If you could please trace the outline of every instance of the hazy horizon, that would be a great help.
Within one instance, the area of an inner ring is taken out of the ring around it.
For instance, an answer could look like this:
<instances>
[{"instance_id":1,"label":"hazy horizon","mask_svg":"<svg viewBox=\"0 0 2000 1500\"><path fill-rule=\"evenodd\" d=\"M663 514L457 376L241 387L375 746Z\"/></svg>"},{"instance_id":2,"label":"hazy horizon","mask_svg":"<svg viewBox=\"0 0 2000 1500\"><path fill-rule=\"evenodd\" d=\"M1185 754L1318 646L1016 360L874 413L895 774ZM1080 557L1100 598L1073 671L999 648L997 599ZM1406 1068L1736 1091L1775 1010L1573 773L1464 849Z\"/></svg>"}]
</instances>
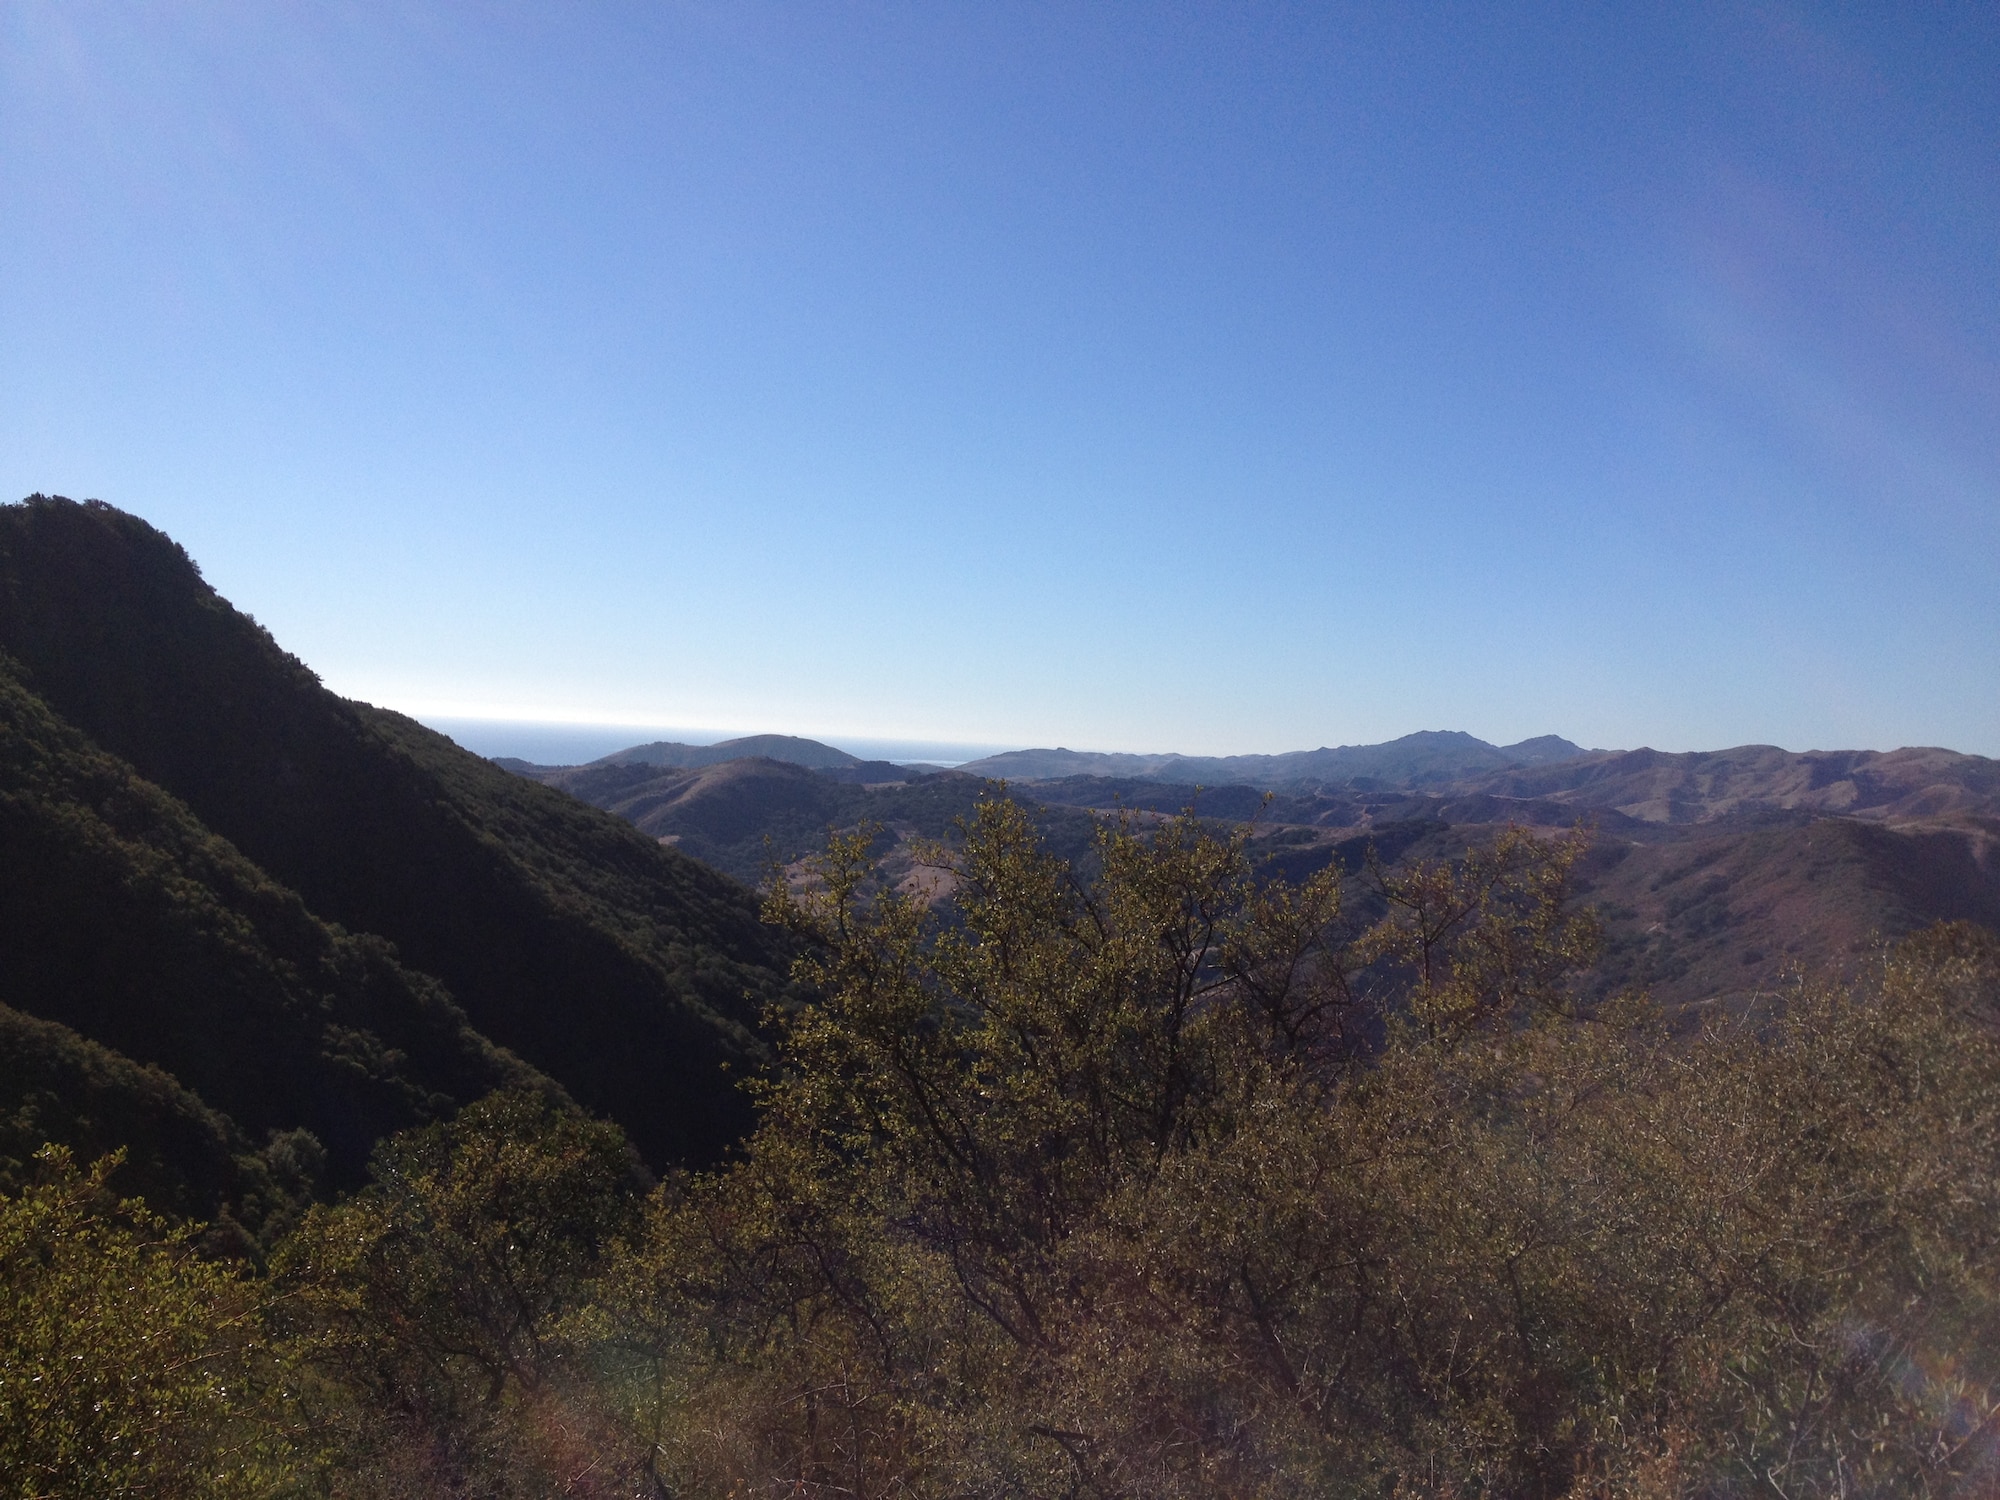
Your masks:
<instances>
[{"instance_id":1,"label":"hazy horizon","mask_svg":"<svg viewBox=\"0 0 2000 1500\"><path fill-rule=\"evenodd\" d=\"M580 8L120 6L24 0L0 16L0 494L100 497L169 531L215 584L342 693L395 707L554 721L789 728L902 742L1143 747L1221 754L1388 741L1419 725L1460 726L1498 744L1552 731L1597 746L1936 745L2000 756L2000 88L2000 9L1625 6L1092 8L619 4Z\"/></svg>"},{"instance_id":2,"label":"hazy horizon","mask_svg":"<svg viewBox=\"0 0 2000 1500\"><path fill-rule=\"evenodd\" d=\"M826 744L866 760L953 765L1024 746L954 743L897 738L801 733L786 729L721 729L653 724L605 724L443 715L411 715L467 749L489 758L513 757L544 765L579 764L635 746L662 741L702 746L759 734L788 734Z\"/></svg>"},{"instance_id":3,"label":"hazy horizon","mask_svg":"<svg viewBox=\"0 0 2000 1500\"><path fill-rule=\"evenodd\" d=\"M1218 751L1192 751L1176 746L1093 745L1066 740L1059 742L966 743L815 732L810 728L757 726L721 729L653 724L611 724L469 716L419 714L411 716L482 756L517 758L544 765L579 764L643 744L664 741L703 746L758 734L785 734L822 743L864 759L953 766L1009 751L1058 748L1087 753L1213 757L1272 755L1390 741L1427 730L1412 730L1377 741L1332 741ZM1951 746L1873 745L1829 745L1776 746L1788 753L1887 751L1908 748L1938 748L1976 755ZM1763 741L1675 748L1656 745L1582 746L1590 751L1666 750L1670 753L1728 750ZM1496 740L1471 730L1457 730L1499 746L1521 742ZM1544 731L1581 744L1558 730ZM1432 731L1451 726L1427 726Z\"/></svg>"}]
</instances>

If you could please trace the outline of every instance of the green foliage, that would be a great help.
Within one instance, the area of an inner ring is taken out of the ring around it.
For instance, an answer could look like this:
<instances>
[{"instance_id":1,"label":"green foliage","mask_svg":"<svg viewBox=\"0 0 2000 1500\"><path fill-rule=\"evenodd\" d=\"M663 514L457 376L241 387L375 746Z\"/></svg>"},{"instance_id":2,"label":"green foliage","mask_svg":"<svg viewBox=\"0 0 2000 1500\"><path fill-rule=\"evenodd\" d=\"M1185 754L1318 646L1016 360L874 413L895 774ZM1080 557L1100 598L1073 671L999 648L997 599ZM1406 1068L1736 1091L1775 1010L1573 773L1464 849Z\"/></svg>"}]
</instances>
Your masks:
<instances>
[{"instance_id":1,"label":"green foliage","mask_svg":"<svg viewBox=\"0 0 2000 1500\"><path fill-rule=\"evenodd\" d=\"M1698 1495L1772 1486L1785 1495L1945 1493L1992 1464L2000 1314L1991 1279L2000 1213L2000 956L1991 940L1958 930L1903 949L1867 992L1801 990L1761 1026L1721 1025L1677 1041L1628 1000L1577 1018L1574 994L1595 930L1564 901L1581 842L1512 835L1462 860L1383 876L1384 922L1346 936L1331 877L1301 889L1250 882L1241 845L1181 821L1147 839L1113 826L1087 883L1042 852L1017 808L985 808L954 865L960 897L950 922L871 890L859 839L835 845L809 894L776 893L772 912L817 944L806 971L824 998L792 1018L746 1159L718 1175L668 1184L604 1281L599 1314L620 1360L607 1390L668 1491L1001 1495Z\"/></svg>"},{"instance_id":2,"label":"green foliage","mask_svg":"<svg viewBox=\"0 0 2000 1500\"><path fill-rule=\"evenodd\" d=\"M1336 864L1297 884L1270 878L1248 841L1193 820L1106 822L1085 861L1053 854L1026 809L998 797L980 804L955 848L930 848L935 907L878 877L866 830L836 840L800 886L773 890L766 911L800 947L798 1002L771 1015L780 1061L753 1086L758 1126L737 1158L646 1191L622 1134L543 1091L505 1090L383 1144L365 1189L304 1215L259 1273L198 1259L202 1238L105 1193L116 1157L81 1175L56 1151L0 1210L0 1471L21 1495L307 1493L367 1500L533 1496L1404 1497L1942 1496L1988 1493L2000 1447L2000 938L1970 926L1937 928L1890 951L1866 984L1797 986L1758 1011L1670 1030L1641 996L1601 998L1588 975L1598 929L1569 899L1585 840L1510 831L1455 858L1377 866L1361 901ZM237 1141L173 1084L45 1023L23 1022L21 1131L44 1119L94 1143L119 1110ZM274 1181L296 1138L259 1153Z\"/></svg>"},{"instance_id":3,"label":"green foliage","mask_svg":"<svg viewBox=\"0 0 2000 1500\"><path fill-rule=\"evenodd\" d=\"M273 1133L261 1149L252 1149L232 1120L220 1115L157 1067L142 1066L53 1022L41 1021L0 1006L0 1191L17 1191L34 1178L33 1156L45 1144L59 1145L85 1160L119 1155L109 1180L120 1196L141 1198L153 1210L176 1220L214 1220L201 1241L205 1249L224 1254L255 1254L286 1232L323 1184L326 1153L315 1136L303 1129Z\"/></svg>"},{"instance_id":4,"label":"green foliage","mask_svg":"<svg viewBox=\"0 0 2000 1500\"><path fill-rule=\"evenodd\" d=\"M1355 946L1359 960L1388 960L1402 971L1409 1017L1434 1039L1458 1037L1473 1029L1568 1014L1575 997L1570 980L1595 960L1603 942L1596 914L1570 905L1572 871L1589 846L1581 830L1553 842L1509 826L1490 845L1472 847L1462 861L1422 861L1394 873L1376 864L1373 873L1389 914Z\"/></svg>"},{"instance_id":5,"label":"green foliage","mask_svg":"<svg viewBox=\"0 0 2000 1500\"><path fill-rule=\"evenodd\" d=\"M188 1497L269 1496L287 1479L285 1434L271 1419L283 1397L261 1383L268 1373L259 1359L259 1288L225 1268L195 1256L188 1230L173 1231L136 1202L112 1200L106 1185L115 1157L81 1172L60 1147L41 1152L38 1179L0 1202L0 1493L10 1497Z\"/></svg>"},{"instance_id":6,"label":"green foliage","mask_svg":"<svg viewBox=\"0 0 2000 1500\"><path fill-rule=\"evenodd\" d=\"M340 1205L315 1209L286 1244L274 1268L290 1350L307 1375L307 1400L326 1468L346 1495L577 1493L613 1445L590 1422L591 1403L578 1395L588 1382L562 1324L577 1308L604 1246L633 1221L638 1199L636 1163L618 1129L556 1108L538 1094L515 1092L490 1095L450 1121L386 1142L373 1164L371 1186Z\"/></svg>"},{"instance_id":7,"label":"green foliage","mask_svg":"<svg viewBox=\"0 0 2000 1500\"><path fill-rule=\"evenodd\" d=\"M1231 1068L1229 1058L1305 1049L1336 1038L1346 998L1340 973L1306 968L1339 913L1338 883L1324 875L1300 891L1255 886L1239 839L1220 841L1183 819L1144 842L1126 824L1104 831L1098 852L1103 874L1088 888L1042 849L1025 809L999 798L982 804L956 861L955 922L939 926L919 901L891 894L863 909L866 865L861 837L838 840L819 867L824 887L802 898L777 890L770 915L817 943L800 972L824 1000L793 1017L784 1041L789 1069L764 1091L771 1124L841 1154L865 1150L938 1206L921 1214L957 1229L966 1213L992 1217L983 1232L1010 1246L1047 1245L1063 1237L1077 1212L1132 1173L1150 1171L1171 1148L1211 1135L1254 1101L1255 1073ZM1020 1305L1025 1329L1038 1315Z\"/></svg>"}]
</instances>

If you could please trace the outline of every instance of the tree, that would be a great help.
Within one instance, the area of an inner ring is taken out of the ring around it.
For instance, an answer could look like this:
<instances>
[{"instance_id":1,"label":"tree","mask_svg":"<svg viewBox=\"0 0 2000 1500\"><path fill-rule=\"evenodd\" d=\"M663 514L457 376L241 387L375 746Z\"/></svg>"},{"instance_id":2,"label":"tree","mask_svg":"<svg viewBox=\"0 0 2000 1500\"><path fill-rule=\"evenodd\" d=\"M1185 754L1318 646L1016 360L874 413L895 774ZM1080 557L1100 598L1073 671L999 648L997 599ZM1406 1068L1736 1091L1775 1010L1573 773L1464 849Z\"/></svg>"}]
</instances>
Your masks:
<instances>
[{"instance_id":1,"label":"tree","mask_svg":"<svg viewBox=\"0 0 2000 1500\"><path fill-rule=\"evenodd\" d=\"M2000 1076L1994 944L1959 932L1903 948L1870 986L1803 986L1758 1017L1675 1035L1635 996L1585 1010L1574 1002L1596 927L1568 898L1583 839L1511 832L1455 861L1372 872L1385 917L1359 929L1343 917L1338 871L1296 887L1254 880L1243 843L1193 820L1106 826L1087 877L1048 855L1016 808L985 805L947 863L956 900L937 914L871 880L862 839L836 841L807 890L775 889L769 911L808 946L800 974L818 998L778 1021L783 1067L759 1086L760 1126L739 1163L664 1185L599 1285L606 1391L662 1492L1039 1496L1716 1494L1774 1486L1787 1495L1946 1493L1994 1462L2000 1303L1991 1287L2000 1204Z\"/></svg>"},{"instance_id":2,"label":"tree","mask_svg":"<svg viewBox=\"0 0 2000 1500\"><path fill-rule=\"evenodd\" d=\"M118 1201L105 1186L121 1157L115 1153L82 1170L60 1146L38 1153L38 1178L13 1197L0 1196L0 1492L11 1497L212 1497L268 1495L281 1485L290 1467L283 1426L273 1417L284 1405L264 1356L259 1287L230 1267L195 1255L192 1228L172 1229L134 1200Z\"/></svg>"},{"instance_id":3,"label":"tree","mask_svg":"<svg viewBox=\"0 0 2000 1500\"><path fill-rule=\"evenodd\" d=\"M588 1494L599 1475L588 1400L576 1394L588 1378L561 1326L579 1304L604 1246L630 1222L642 1181L622 1132L528 1091L503 1091L474 1102L452 1120L392 1138L376 1153L370 1186L343 1203L315 1208L275 1258L274 1273L291 1348L310 1376L309 1404L343 1494Z\"/></svg>"}]
</instances>

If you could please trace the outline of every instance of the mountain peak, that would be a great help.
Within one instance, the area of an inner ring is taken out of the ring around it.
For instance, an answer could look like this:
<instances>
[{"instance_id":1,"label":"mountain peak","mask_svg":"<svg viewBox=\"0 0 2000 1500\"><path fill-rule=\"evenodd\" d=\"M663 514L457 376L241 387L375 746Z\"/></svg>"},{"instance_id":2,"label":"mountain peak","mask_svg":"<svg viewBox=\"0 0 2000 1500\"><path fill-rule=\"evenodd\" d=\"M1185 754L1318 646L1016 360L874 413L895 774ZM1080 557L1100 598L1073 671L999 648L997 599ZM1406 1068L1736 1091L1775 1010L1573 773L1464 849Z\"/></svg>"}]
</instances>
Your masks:
<instances>
[{"instance_id":1,"label":"mountain peak","mask_svg":"<svg viewBox=\"0 0 2000 1500\"><path fill-rule=\"evenodd\" d=\"M1498 747L1502 753L1520 765L1544 765L1578 758L1592 752L1558 735L1549 734L1530 738L1510 745Z\"/></svg>"},{"instance_id":2,"label":"mountain peak","mask_svg":"<svg viewBox=\"0 0 2000 1500\"><path fill-rule=\"evenodd\" d=\"M800 737L772 734L746 736L702 746L660 741L632 747L600 758L592 766L644 764L681 769L694 769L738 759L762 758L820 770L846 769L862 765L861 759L824 743Z\"/></svg>"}]
</instances>

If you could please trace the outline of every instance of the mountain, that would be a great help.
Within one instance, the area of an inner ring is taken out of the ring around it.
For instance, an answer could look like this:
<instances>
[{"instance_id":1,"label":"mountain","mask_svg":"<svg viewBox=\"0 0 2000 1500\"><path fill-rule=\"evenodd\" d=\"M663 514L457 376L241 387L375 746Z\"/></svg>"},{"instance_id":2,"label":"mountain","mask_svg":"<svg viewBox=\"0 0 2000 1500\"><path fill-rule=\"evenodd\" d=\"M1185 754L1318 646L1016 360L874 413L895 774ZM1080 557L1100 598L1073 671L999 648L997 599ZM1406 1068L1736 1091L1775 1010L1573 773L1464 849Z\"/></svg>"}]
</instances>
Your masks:
<instances>
[{"instance_id":1,"label":"mountain","mask_svg":"<svg viewBox=\"0 0 2000 1500\"><path fill-rule=\"evenodd\" d=\"M538 1075L479 1035L435 978L405 968L382 939L332 929L173 798L61 721L0 664L0 925L0 1003L72 1029L128 1057L158 1066L259 1138L273 1129L309 1128L330 1152L337 1182L358 1183L375 1140L425 1121L498 1086L537 1082Z\"/></svg>"},{"instance_id":2,"label":"mountain","mask_svg":"<svg viewBox=\"0 0 2000 1500\"><path fill-rule=\"evenodd\" d=\"M1541 799L1581 810L1611 809L1648 822L1695 823L1756 810L1803 810L1897 824L2000 812L2000 761L1933 748L1906 748L1893 751L1790 752L1771 746L1752 745L1717 751L1673 754L1649 750L1603 753L1504 772L1482 780L1481 789L1500 796Z\"/></svg>"},{"instance_id":3,"label":"mountain","mask_svg":"<svg viewBox=\"0 0 2000 1500\"><path fill-rule=\"evenodd\" d=\"M821 770L845 769L863 765L861 759L820 742L791 736L768 734L737 738L702 747L674 742L654 742L622 750L589 763L593 766L622 766L635 764L680 768L698 768L746 758L761 758Z\"/></svg>"},{"instance_id":4,"label":"mountain","mask_svg":"<svg viewBox=\"0 0 2000 1500\"><path fill-rule=\"evenodd\" d=\"M1069 855L1088 851L1090 818L1119 810L1145 819L1193 807L1205 817L1253 824L1251 852L1266 870L1300 879L1338 859L1349 874L1357 910L1368 909L1367 861L1451 857L1509 823L1554 829L1590 822L1597 843L1583 874L1586 896L1604 912L1610 943L1601 977L1606 986L1642 985L1672 1009L1726 1001L1778 985L1802 962L1842 968L1863 961L1880 943L1938 920L1967 919L2000 929L2000 763L1940 750L1793 753L1758 745L1708 753L1589 752L1553 735L1498 748L1464 735L1437 732L1375 746L1207 760L1181 756L1101 756L1055 749L995 756L935 782L905 768L908 785L864 792L802 768L746 759L691 772L602 765L536 774L743 878L823 844L828 828L878 823L887 874L915 890L914 842L940 836L982 793L976 770L1008 777L1008 796L1035 806L1044 831Z\"/></svg>"},{"instance_id":5,"label":"mountain","mask_svg":"<svg viewBox=\"0 0 2000 1500\"><path fill-rule=\"evenodd\" d=\"M1582 748L1551 734L1500 748L1459 731L1423 731L1378 745L1348 746L1279 754L1218 757L1109 754L1062 749L1007 752L960 766L962 772L1012 781L1043 781L1079 776L1117 777L1219 786L1233 784L1267 788L1370 782L1399 787L1439 785L1509 768L1552 764L1586 754Z\"/></svg>"},{"instance_id":6,"label":"mountain","mask_svg":"<svg viewBox=\"0 0 2000 1500\"><path fill-rule=\"evenodd\" d=\"M609 758L575 768L523 767L520 774L533 776L632 823L637 829L744 881L762 881L774 860L782 866L825 846L829 829L871 824L881 828L883 848L903 850L890 864L907 874L910 844L945 837L991 788L985 779L954 773L900 771L898 778L853 779L877 762L817 772L793 763L759 757L739 758L693 769L672 769ZM1089 845L1089 819L1056 807L1041 816L1044 832L1065 848L1080 853Z\"/></svg>"},{"instance_id":7,"label":"mountain","mask_svg":"<svg viewBox=\"0 0 2000 1500\"><path fill-rule=\"evenodd\" d=\"M904 782L916 775L945 768L932 766L907 766L880 760L865 760L813 740L781 735L757 735L701 746L659 741L622 750L581 765L543 765L512 757L494 757L492 763L512 773L566 788L584 778L610 776L609 784L624 784L634 778L729 764L753 759L807 768L842 782L861 785Z\"/></svg>"},{"instance_id":8,"label":"mountain","mask_svg":"<svg viewBox=\"0 0 2000 1500\"><path fill-rule=\"evenodd\" d=\"M0 646L18 665L22 689L85 739L167 795L330 931L372 935L374 959L427 978L478 1034L559 1083L583 1107L617 1119L651 1163L712 1159L738 1137L749 1113L731 1073L762 1054L754 1026L760 1007L784 993L786 957L742 886L573 798L504 771L401 716L340 698L205 584L184 551L141 520L100 504L35 497L0 509ZM207 1098L179 1069L196 1062L151 1058ZM232 1037L188 1023L222 1050ZM91 906L79 893L75 919L89 921Z\"/></svg>"},{"instance_id":9,"label":"mountain","mask_svg":"<svg viewBox=\"0 0 2000 1500\"><path fill-rule=\"evenodd\" d=\"M1517 765L1534 766L1572 760L1590 753L1563 737L1551 734L1533 737L1510 745L1499 747L1502 754Z\"/></svg>"}]
</instances>

